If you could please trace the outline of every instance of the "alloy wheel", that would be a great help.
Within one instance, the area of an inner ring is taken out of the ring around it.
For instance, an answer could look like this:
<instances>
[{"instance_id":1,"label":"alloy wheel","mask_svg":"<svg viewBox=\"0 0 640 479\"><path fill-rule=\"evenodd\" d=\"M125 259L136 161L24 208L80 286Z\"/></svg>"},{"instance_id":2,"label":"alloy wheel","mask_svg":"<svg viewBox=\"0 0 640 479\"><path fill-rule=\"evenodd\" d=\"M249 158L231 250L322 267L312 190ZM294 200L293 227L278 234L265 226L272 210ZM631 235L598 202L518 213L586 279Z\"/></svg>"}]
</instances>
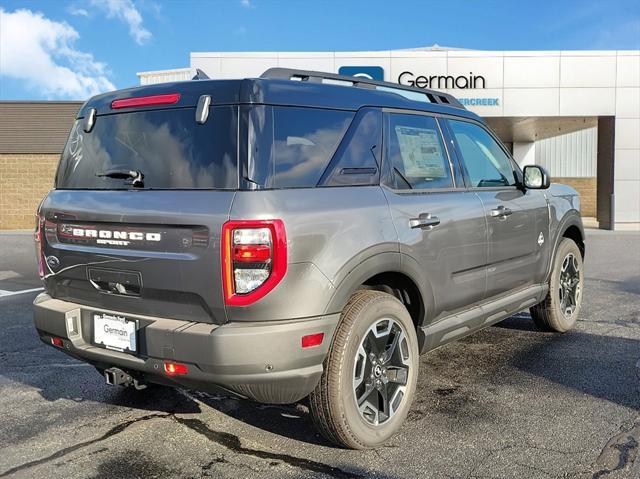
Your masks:
<instances>
[{"instance_id":1,"label":"alloy wheel","mask_svg":"<svg viewBox=\"0 0 640 479\"><path fill-rule=\"evenodd\" d=\"M389 318L384 318L376 321L365 333L356 354L353 376L353 387L357 406L361 416L368 424L376 426L384 423L393 417L398 410L406 393L406 388L409 376L409 371L412 366L408 342L404 329L400 323Z\"/></svg>"},{"instance_id":2,"label":"alloy wheel","mask_svg":"<svg viewBox=\"0 0 640 479\"><path fill-rule=\"evenodd\" d=\"M566 319L571 318L579 305L581 292L580 269L580 265L574 253L570 253L563 259L560 275L558 288L559 292L560 305L562 313Z\"/></svg>"}]
</instances>

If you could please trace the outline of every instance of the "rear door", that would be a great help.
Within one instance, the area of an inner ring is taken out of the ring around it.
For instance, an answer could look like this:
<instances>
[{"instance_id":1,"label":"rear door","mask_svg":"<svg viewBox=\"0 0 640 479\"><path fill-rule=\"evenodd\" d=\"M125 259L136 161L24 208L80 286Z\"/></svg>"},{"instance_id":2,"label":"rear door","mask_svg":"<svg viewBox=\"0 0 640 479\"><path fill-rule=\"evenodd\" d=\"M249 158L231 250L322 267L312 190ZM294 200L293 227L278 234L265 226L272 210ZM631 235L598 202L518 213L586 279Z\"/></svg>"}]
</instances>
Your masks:
<instances>
[{"instance_id":1,"label":"rear door","mask_svg":"<svg viewBox=\"0 0 640 479\"><path fill-rule=\"evenodd\" d=\"M537 271L541 262L544 242L548 241L548 216L547 203L543 192L523 189L518 183L515 164L501 145L485 127L475 122L450 119L447 120L453 144L462 160L463 172L470 191L474 192L482 202L488 228L487 297L499 295L534 283L538 278Z\"/></svg>"},{"instance_id":2,"label":"rear door","mask_svg":"<svg viewBox=\"0 0 640 479\"><path fill-rule=\"evenodd\" d=\"M442 137L438 121L433 116L390 111L385 113L385 170L384 189L399 238L401 251L405 254L402 261L414 261L422 277L421 281L428 284L433 293L433 299L428 298L425 305L431 322L482 300L485 293L486 225L482 205L475 193L465 191L457 165L451 159Z\"/></svg>"},{"instance_id":3,"label":"rear door","mask_svg":"<svg viewBox=\"0 0 640 479\"><path fill-rule=\"evenodd\" d=\"M44 201L39 213L45 231L42 251L46 289L53 297L109 310L212 323L225 323L220 264L220 232L229 212L238 183L237 166L237 106L211 106L207 122L197 124L195 107L187 107L118 112L96 116L93 128L87 133L84 120L78 120L72 130L60 162L55 188ZM126 171L141 172L144 183L135 186Z\"/></svg>"}]
</instances>

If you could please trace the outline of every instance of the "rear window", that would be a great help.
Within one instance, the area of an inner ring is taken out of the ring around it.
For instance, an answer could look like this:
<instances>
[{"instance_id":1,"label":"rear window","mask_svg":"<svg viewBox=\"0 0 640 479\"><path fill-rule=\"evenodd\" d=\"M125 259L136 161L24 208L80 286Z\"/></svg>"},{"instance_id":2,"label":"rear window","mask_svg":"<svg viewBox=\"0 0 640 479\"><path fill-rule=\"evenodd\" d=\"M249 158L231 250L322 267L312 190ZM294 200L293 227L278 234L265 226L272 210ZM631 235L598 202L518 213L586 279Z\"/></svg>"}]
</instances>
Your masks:
<instances>
[{"instance_id":1,"label":"rear window","mask_svg":"<svg viewBox=\"0 0 640 479\"><path fill-rule=\"evenodd\" d=\"M354 112L311 108L268 106L256 106L250 108L248 114L248 128L247 179L257 188L278 188L315 187L320 180L354 116Z\"/></svg>"},{"instance_id":2,"label":"rear window","mask_svg":"<svg viewBox=\"0 0 640 479\"><path fill-rule=\"evenodd\" d=\"M207 121L202 125L195 122L195 108L172 109L132 112L98 116L91 132L84 132L82 119L75 122L62 155L56 179L56 189L127 189L132 186L129 179L102 177L98 175L108 171L119 170L138 170L144 175L144 189L236 189L238 185L237 170L237 142L238 106L218 106L211 108Z\"/></svg>"}]
</instances>

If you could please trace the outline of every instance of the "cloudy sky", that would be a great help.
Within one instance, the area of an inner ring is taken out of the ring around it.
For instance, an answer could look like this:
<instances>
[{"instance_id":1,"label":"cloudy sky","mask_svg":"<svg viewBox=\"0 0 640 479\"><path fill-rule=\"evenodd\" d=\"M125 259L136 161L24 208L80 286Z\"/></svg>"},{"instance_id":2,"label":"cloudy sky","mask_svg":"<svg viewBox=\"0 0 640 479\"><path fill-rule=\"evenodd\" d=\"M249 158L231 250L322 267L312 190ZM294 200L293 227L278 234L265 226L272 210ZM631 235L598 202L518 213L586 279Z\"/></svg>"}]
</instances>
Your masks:
<instances>
[{"instance_id":1,"label":"cloudy sky","mask_svg":"<svg viewBox=\"0 0 640 479\"><path fill-rule=\"evenodd\" d=\"M382 50L425 46L433 44L487 50L640 49L640 0L600 1L542 1L528 2L461 0L450 2L359 0L350 1L332 0L188 0L178 1L142 0L85 0L27 1L0 0L0 99L84 99L96 93L137 84L136 72L189 66L190 51L285 51Z\"/></svg>"}]
</instances>

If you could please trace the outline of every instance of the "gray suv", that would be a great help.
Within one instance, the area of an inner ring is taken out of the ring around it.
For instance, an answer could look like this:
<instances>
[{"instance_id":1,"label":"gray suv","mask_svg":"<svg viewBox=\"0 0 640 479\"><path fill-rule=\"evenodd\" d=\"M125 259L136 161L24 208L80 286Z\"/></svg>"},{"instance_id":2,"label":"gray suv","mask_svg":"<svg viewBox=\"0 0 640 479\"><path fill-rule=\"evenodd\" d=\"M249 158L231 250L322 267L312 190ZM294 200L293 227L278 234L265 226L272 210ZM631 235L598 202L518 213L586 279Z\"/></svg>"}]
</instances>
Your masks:
<instances>
[{"instance_id":1,"label":"gray suv","mask_svg":"<svg viewBox=\"0 0 640 479\"><path fill-rule=\"evenodd\" d=\"M155 383L206 390L220 389L264 403L292 403L308 396L314 423L329 440L349 448L375 447L388 439L403 423L415 393L420 355L528 308L537 327L564 333L573 326L580 313L585 249L578 194L567 186L551 184L548 174L539 166L520 167L484 122L446 93L318 72L272 69L256 79L187 81L134 88L96 96L81 107L60 160L54 187L38 208L36 236L38 267L46 289L34 302L35 326L42 341L95 366L110 384L142 388Z\"/></svg>"}]
</instances>

